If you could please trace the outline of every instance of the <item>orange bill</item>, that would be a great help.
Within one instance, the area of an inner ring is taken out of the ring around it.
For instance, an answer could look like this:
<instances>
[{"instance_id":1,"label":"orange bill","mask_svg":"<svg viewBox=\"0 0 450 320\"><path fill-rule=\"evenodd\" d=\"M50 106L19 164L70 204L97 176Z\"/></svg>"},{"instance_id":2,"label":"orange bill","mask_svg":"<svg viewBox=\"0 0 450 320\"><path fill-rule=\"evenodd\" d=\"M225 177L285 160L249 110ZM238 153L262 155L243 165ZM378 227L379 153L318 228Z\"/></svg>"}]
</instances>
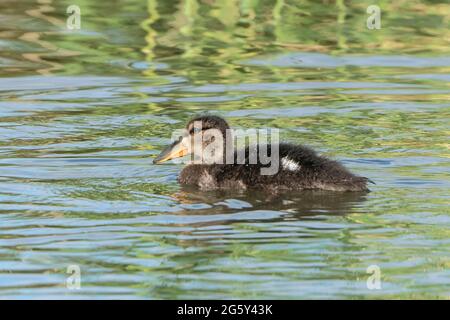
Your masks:
<instances>
[{"instance_id":1,"label":"orange bill","mask_svg":"<svg viewBox=\"0 0 450 320\"><path fill-rule=\"evenodd\" d=\"M188 154L188 150L183 144L182 145L181 140L175 142L162 151L153 161L154 164L158 164L176 158L182 157Z\"/></svg>"}]
</instances>

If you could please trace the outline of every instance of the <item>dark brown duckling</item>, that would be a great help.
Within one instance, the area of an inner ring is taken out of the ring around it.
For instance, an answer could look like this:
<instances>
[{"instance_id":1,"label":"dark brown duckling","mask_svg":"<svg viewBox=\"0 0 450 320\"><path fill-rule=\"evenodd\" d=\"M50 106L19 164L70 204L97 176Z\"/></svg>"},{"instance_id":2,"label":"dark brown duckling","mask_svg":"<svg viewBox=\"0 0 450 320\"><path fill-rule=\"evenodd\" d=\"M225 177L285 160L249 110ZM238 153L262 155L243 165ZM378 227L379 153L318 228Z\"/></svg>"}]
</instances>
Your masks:
<instances>
[{"instance_id":1,"label":"dark brown duckling","mask_svg":"<svg viewBox=\"0 0 450 320\"><path fill-rule=\"evenodd\" d=\"M153 162L157 164L172 159L191 154L191 160L182 170L178 179L181 185L194 185L204 190L223 189L261 189L273 192L285 190L295 190L316 189L336 191L368 191L367 184L370 180L367 178L355 175L338 162L316 154L314 150L304 146L286 143L274 144L255 144L242 149L234 150L234 138L226 121L218 116L206 115L194 118L187 124L185 132L170 146L163 151Z\"/></svg>"}]
</instances>

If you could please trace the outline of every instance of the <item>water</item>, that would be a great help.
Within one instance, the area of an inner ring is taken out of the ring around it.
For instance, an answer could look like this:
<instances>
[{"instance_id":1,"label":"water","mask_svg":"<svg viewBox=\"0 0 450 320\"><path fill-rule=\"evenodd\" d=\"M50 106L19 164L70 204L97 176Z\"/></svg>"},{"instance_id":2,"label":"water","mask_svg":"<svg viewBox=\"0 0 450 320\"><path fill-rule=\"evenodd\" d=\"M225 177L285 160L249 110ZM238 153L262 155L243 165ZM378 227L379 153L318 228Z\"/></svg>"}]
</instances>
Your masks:
<instances>
[{"instance_id":1,"label":"water","mask_svg":"<svg viewBox=\"0 0 450 320\"><path fill-rule=\"evenodd\" d=\"M82 13L81 31L67 31L65 10L71 1L9 1L0 4L0 298L136 298L140 299L255 298L305 299L310 298L450 298L450 221L449 198L450 34L447 13L450 7L446 2L414 1L395 4L383 3L382 30L367 30L365 9L370 3L270 1L133 1L107 2L77 1ZM260 193L203 192L178 186L176 179L181 167L175 164L153 165L150 160L170 141L171 134L197 112L210 111L226 117L234 128L279 128L283 140L309 145L375 181L369 194L317 192L300 192L271 197ZM375 264L381 271L381 290L368 290L366 269ZM81 269L81 290L67 289L68 267L75 265Z\"/></svg>"}]
</instances>

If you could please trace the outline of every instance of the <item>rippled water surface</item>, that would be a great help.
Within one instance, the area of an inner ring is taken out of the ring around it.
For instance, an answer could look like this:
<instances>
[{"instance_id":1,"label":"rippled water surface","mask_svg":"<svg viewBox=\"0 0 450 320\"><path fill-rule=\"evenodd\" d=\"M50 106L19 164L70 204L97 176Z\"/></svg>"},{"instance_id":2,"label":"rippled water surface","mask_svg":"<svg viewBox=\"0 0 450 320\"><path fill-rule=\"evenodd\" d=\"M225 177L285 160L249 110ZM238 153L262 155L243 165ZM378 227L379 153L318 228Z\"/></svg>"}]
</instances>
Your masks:
<instances>
[{"instance_id":1,"label":"rippled water surface","mask_svg":"<svg viewBox=\"0 0 450 320\"><path fill-rule=\"evenodd\" d=\"M66 27L66 8L73 2L64 0L0 1L0 298L136 298L140 299L255 298L307 299L312 298L450 298L449 121L450 117L450 5L444 1L382 1L382 30L366 29L366 1L351 4L346 1L239 1L235 0L125 1L75 1L81 8L81 30L69 31ZM375 181L369 194L318 192L299 192L275 196L259 193L204 192L181 188L175 180L182 166L176 164L152 165L151 160L170 141L171 133L195 114L206 111L225 116L234 128L279 128L282 140L309 145ZM381 290L368 290L366 269L375 264L381 271ZM76 265L81 269L81 289L67 289L68 267Z\"/></svg>"}]
</instances>

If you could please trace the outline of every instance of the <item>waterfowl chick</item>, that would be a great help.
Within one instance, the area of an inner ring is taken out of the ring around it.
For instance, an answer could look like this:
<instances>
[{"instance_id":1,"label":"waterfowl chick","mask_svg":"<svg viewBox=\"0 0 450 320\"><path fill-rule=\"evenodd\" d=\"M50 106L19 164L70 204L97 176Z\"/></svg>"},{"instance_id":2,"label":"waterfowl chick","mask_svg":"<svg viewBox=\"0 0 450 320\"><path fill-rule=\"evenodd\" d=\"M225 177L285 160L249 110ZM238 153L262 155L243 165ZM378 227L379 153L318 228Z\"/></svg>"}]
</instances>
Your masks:
<instances>
[{"instance_id":1,"label":"waterfowl chick","mask_svg":"<svg viewBox=\"0 0 450 320\"><path fill-rule=\"evenodd\" d=\"M182 185L194 185L204 190L221 189L261 189L273 192L285 190L295 190L316 189L336 191L368 191L367 184L369 179L355 175L338 162L319 155L308 147L286 143L274 144L260 144L249 146L240 150L234 150L234 139L229 126L225 120L217 116L205 115L194 118L187 124L185 132L180 138L162 152L153 162L157 164L172 159L187 155L191 155L191 162L186 165L181 172L178 179ZM270 155L270 163L267 162L263 154ZM266 174L276 163L276 170ZM201 150L200 153L194 150Z\"/></svg>"}]
</instances>

